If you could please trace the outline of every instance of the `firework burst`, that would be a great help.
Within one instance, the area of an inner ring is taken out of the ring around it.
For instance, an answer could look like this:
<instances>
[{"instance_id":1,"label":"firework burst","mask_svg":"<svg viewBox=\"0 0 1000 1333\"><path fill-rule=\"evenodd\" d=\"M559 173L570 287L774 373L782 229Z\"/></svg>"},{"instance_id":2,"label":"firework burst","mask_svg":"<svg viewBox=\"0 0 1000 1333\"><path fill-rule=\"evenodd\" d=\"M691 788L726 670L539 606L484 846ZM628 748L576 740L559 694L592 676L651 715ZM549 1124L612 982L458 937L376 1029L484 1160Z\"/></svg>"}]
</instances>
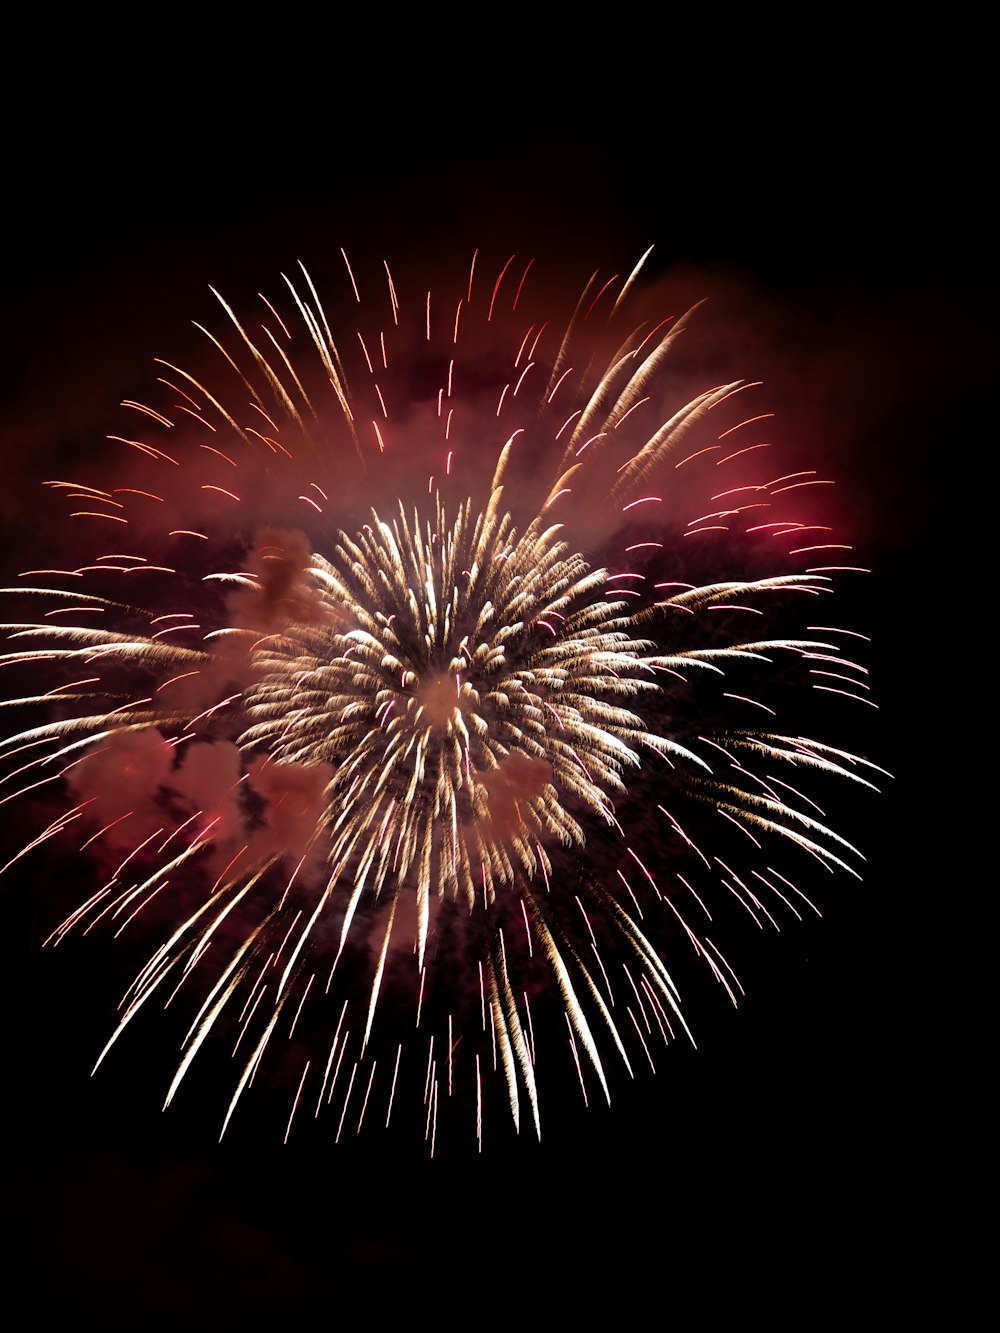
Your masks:
<instances>
[{"instance_id":1,"label":"firework burst","mask_svg":"<svg viewBox=\"0 0 1000 1333\"><path fill-rule=\"evenodd\" d=\"M254 329L220 299L231 334L206 333L219 364L217 384L160 362L163 401L123 404L139 428L111 437L122 457L113 482L51 481L88 538L88 557L70 569L27 572L13 589L34 617L9 624L8 666L45 664L56 684L11 702L48 708L50 717L3 741L10 794L32 800L51 785L72 797L19 855L53 839L98 861L103 883L52 935L103 923L117 934L160 925L167 935L140 968L101 1060L150 1000L191 1007L170 1101L206 1041L226 1038L237 1063L224 1128L268 1057L293 1071L290 1117L331 1106L338 1131L391 1120L399 1092L416 1093L431 1143L448 1104L474 1105L478 1135L493 1087L501 1087L514 1122L540 1127L539 1080L547 1063L572 1065L583 1091L609 1096L609 1070L653 1061L655 1042L689 1034L662 941L679 942L735 1000L739 984L709 933L711 891L761 923L806 905L793 862L856 874L853 849L787 777L835 775L869 787L872 765L828 743L750 725L810 686L867 704L863 668L844 653L847 631L810 626L802 613L832 588L828 532L789 507L824 479L774 467L741 383L715 385L684 404L668 404L663 367L686 321L624 325L628 282L591 283L563 327L524 316L529 272L506 265L494 284L476 285L475 260L459 296L413 302L419 337L385 267L385 325L350 333L350 359L304 270ZM498 331L514 328L509 351L497 353Z\"/></svg>"}]
</instances>

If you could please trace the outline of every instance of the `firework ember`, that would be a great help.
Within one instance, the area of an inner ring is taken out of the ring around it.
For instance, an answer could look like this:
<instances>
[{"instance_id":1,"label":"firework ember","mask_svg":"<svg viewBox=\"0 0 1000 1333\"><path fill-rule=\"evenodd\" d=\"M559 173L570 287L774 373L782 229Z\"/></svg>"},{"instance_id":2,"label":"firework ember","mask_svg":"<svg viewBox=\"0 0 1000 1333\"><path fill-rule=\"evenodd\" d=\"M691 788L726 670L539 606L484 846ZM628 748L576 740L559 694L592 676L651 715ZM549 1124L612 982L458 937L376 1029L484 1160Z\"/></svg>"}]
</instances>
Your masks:
<instances>
[{"instance_id":1,"label":"firework ember","mask_svg":"<svg viewBox=\"0 0 1000 1333\"><path fill-rule=\"evenodd\" d=\"M127 403L112 477L49 481L89 553L70 568L27 571L17 583L6 666L49 673L48 688L10 701L46 712L2 744L8 792L33 808L60 792L62 806L19 855L52 841L97 866L100 886L52 934L95 928L161 940L145 955L99 1063L150 1001L186 1009L187 1032L167 1103L207 1043L236 1060L223 1131L261 1070L277 1064L288 1092L288 1124L327 1109L337 1135L389 1124L409 1099L432 1146L447 1119L479 1136L499 1094L514 1122L539 1134L546 1077L571 1078L586 1097L610 1098L613 1079L655 1062L656 1045L689 1036L670 949L697 963L735 1001L740 988L714 937L713 913L733 908L761 926L812 909L801 881L818 867L856 875L857 854L796 783L843 778L870 788L874 766L839 747L800 735L793 719L814 715L818 690L869 705L864 671L849 651L860 639L822 614L845 552L808 505L826 479L774 463L755 386L726 382L672 403L666 374L688 319L628 323L633 280L590 281L568 321L534 318L531 264L482 277L474 258L458 289L401 298L387 266L342 321L329 318L305 269L250 320L220 300L222 329L204 329L217 370L198 376L160 361L155 399Z\"/></svg>"}]
</instances>

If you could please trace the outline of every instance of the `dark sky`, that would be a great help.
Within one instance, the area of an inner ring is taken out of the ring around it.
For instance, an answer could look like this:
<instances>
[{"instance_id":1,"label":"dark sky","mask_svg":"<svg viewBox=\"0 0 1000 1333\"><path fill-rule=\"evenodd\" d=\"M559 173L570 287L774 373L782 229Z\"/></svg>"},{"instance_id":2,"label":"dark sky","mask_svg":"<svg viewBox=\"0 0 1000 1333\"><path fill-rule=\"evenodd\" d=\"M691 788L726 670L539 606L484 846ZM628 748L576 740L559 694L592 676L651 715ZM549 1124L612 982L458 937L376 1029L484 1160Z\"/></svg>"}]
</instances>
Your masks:
<instances>
[{"instance_id":1,"label":"dark sky","mask_svg":"<svg viewBox=\"0 0 1000 1333\"><path fill-rule=\"evenodd\" d=\"M219 1151L195 1111L161 1119L152 1067L86 1080L108 996L83 993L88 965L39 953L38 881L30 908L4 887L8 1161L2 1200L12 1237L7 1257L33 1297L65 1315L97 1312L107 1328L245 1328L343 1309L353 1291L367 1313L513 1309L537 1280L554 1307L578 1308L590 1284L621 1301L656 1299L660 1318L689 1300L847 1305L882 1268L881 1238L915 1202L901 1139L922 1094L918 1030L935 1021L913 958L945 859L943 840L928 824L917 729L928 688L918 647L939 615L935 556L946 538L938 510L951 460L979 443L990 363L983 292L990 282L972 107L952 98L942 115L939 85L911 49L863 56L841 35L823 61L679 42L654 60L640 41L595 63L574 53L424 61L406 76L344 42L323 74L199 62L196 37L148 66L140 52L46 82L62 113L45 128L37 117L10 144L0 392L8 535L32 526L15 487L35 487L37 451L78 440L144 376L161 343L204 305L205 286L253 291L298 258L323 266L336 248L430 267L478 246L507 247L574 276L631 263L653 242L649 274L713 296L742 350L764 363L780 398L852 501L846 518L875 571L862 611L878 628L873 661L884 705L869 751L899 777L857 823L871 863L864 886L842 883L820 922L766 943L739 1014L713 1017L698 1057L678 1051L632 1101L572 1122L563 1137L474 1161L416 1162L397 1148L346 1151L239 1141Z\"/></svg>"}]
</instances>

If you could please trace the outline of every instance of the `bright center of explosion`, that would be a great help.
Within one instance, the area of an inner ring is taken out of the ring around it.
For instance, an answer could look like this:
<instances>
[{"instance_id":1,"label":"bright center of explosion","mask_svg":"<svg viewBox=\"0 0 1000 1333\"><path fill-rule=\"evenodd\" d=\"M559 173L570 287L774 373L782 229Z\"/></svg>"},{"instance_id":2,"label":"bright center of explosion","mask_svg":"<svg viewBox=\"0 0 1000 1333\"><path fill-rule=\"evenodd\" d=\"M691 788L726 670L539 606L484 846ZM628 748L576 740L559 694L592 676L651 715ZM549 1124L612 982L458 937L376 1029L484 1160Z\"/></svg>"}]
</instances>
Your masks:
<instances>
[{"instance_id":1,"label":"bright center of explosion","mask_svg":"<svg viewBox=\"0 0 1000 1333\"><path fill-rule=\"evenodd\" d=\"M545 843L581 844L585 838L577 817L589 811L611 823L610 795L623 790L622 770L638 766L640 746L663 752L670 744L645 732L640 718L610 700L656 689L649 644L630 638L622 605L605 599L605 571L593 571L558 538L559 528L536 521L520 536L500 508L499 488L481 512L468 501L451 520L440 500L430 518L401 511L391 524L377 517L354 540L342 534L331 561L313 554L291 604L309 606L309 615L260 641L253 655L259 682L248 691L243 748L263 748L278 764L330 765L324 825L330 844L331 881L344 877L360 888L417 891L421 952L426 940L428 900L434 894L491 902L498 885L550 870Z\"/></svg>"},{"instance_id":2,"label":"bright center of explosion","mask_svg":"<svg viewBox=\"0 0 1000 1333\"><path fill-rule=\"evenodd\" d=\"M467 684L463 687L460 677L443 674L431 676L420 684L417 690L417 697L422 718L431 726L450 733L467 698L470 688Z\"/></svg>"}]
</instances>

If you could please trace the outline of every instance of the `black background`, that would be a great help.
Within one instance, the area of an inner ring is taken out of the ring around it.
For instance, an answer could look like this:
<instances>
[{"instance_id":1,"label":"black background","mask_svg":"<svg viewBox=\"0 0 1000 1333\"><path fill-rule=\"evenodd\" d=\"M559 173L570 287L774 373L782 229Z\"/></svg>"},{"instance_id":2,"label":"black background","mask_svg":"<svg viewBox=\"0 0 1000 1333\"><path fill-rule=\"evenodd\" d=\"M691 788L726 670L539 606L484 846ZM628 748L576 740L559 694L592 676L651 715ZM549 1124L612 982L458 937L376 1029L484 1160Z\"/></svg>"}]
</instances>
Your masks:
<instances>
[{"instance_id":1,"label":"black background","mask_svg":"<svg viewBox=\"0 0 1000 1333\"><path fill-rule=\"evenodd\" d=\"M942 500L950 476L978 485L988 386L987 251L975 79L946 45L900 34L752 32L658 34L613 24L567 46L513 31L498 40L388 25L384 34L343 35L319 52L306 31L278 54L263 29L241 55L182 26L154 48L118 37L98 62L38 55L30 92L9 104L2 380L7 571L37 502L36 451L85 439L202 300L208 281L226 292L338 249L433 267L478 245L508 248L585 279L593 267L627 266L653 242L651 271L724 293L752 356L760 352L851 504L852 533L875 571L862 610L875 631L873 671L883 709L868 751L898 776L856 822L869 862L864 885L841 882L824 903L824 920L765 943L740 1012L706 1017L697 1054L678 1050L628 1099L574 1120L547 1141L429 1163L397 1147L282 1146L246 1135L218 1150L196 1107L160 1116L161 1058L87 1079L114 985L87 986L88 958L42 954L45 878L68 873L54 860L0 885L4 906L5 1213L10 1284L37 1309L129 1328L250 1328L312 1317L532 1318L535 1309L561 1317L604 1299L628 1319L653 1300L658 1319L685 1310L789 1310L810 1321L821 1310L890 1309L909 1299L913 1247L944 1241L933 1200L947 1175L928 1090L957 1066L934 977L956 949L971 890L954 882L944 754L955 726L950 665L937 662L965 519Z\"/></svg>"}]
</instances>

